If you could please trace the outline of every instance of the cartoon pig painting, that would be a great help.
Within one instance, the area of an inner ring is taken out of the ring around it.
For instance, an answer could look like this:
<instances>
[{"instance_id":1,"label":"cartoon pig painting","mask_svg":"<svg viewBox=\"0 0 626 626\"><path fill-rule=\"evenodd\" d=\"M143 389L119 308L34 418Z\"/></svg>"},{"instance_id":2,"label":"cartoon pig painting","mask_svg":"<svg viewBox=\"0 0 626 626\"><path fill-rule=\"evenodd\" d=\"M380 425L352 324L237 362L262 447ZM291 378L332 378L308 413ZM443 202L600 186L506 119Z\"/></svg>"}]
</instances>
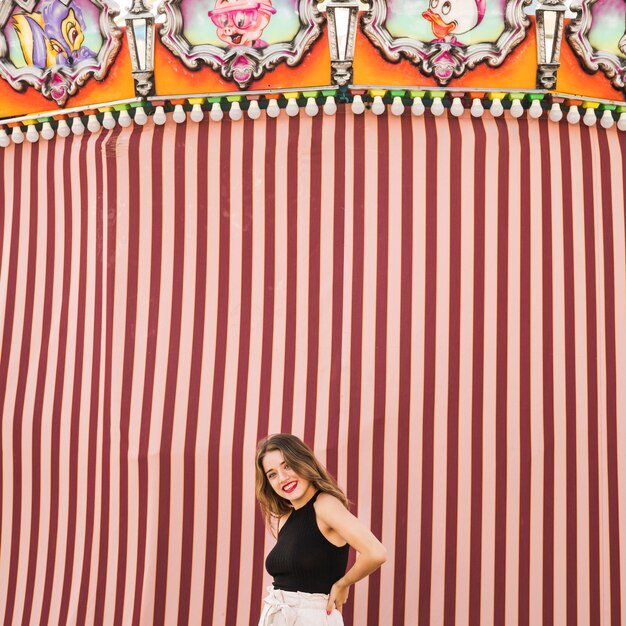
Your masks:
<instances>
[{"instance_id":1,"label":"cartoon pig painting","mask_svg":"<svg viewBox=\"0 0 626 626\"><path fill-rule=\"evenodd\" d=\"M207 13L217 28L217 37L230 47L245 46L260 49L267 47L268 43L261 39L262 34L276 10L272 5L270 0L259 0L255 2L250 0L216 0L214 9Z\"/></svg>"}]
</instances>

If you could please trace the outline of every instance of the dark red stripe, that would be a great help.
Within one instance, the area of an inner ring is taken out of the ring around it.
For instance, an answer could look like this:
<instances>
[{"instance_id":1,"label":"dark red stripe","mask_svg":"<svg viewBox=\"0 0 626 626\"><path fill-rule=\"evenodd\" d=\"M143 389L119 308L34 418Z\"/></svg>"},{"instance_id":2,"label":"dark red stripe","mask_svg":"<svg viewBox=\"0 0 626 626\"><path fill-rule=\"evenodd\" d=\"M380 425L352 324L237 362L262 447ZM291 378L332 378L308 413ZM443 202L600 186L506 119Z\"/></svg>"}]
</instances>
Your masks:
<instances>
[{"instance_id":1,"label":"dark red stripe","mask_svg":"<svg viewBox=\"0 0 626 626\"><path fill-rule=\"evenodd\" d=\"M95 145L95 174L87 178L89 182L95 180L95 235L96 255L94 279L94 319L92 364L91 371L88 448L86 516L85 525L85 546L83 558L79 596L76 616L77 624L85 624L89 589L94 529L96 478L97 442L99 420L100 376L102 345L103 264L106 257L103 252L103 234L104 230L103 215L104 178L103 163L103 148L112 133L103 131L98 138Z\"/></svg>"},{"instance_id":2,"label":"dark red stripe","mask_svg":"<svg viewBox=\"0 0 626 626\"><path fill-rule=\"evenodd\" d=\"M238 362L233 431L231 474L231 523L228 584L228 598L239 598L239 566L241 559L242 509L243 477L242 458L244 458L244 443L250 351L252 282L253 228L253 171L254 121L245 117L243 133L242 178L242 237L241 294ZM227 602L225 622L234 624L238 623L237 614L239 602Z\"/></svg>"},{"instance_id":3,"label":"dark red stripe","mask_svg":"<svg viewBox=\"0 0 626 626\"><path fill-rule=\"evenodd\" d=\"M600 508L599 487L598 412L597 329L596 298L595 236L594 215L595 211L594 192L594 152L591 145L590 128L581 124L581 141L583 164L583 186L585 237L586 311L587 366L588 436L589 498L589 548L590 620L592 624L599 624L601 620L600 591L600 529L599 512ZM603 130L596 132L607 132Z\"/></svg>"},{"instance_id":4,"label":"dark red stripe","mask_svg":"<svg viewBox=\"0 0 626 626\"><path fill-rule=\"evenodd\" d=\"M402 182L401 203L402 225L401 237L400 314L399 367L399 392L397 452L396 507L396 524L394 568L393 626L404 626L405 618L408 514L410 441L411 423L411 379L412 367L411 356L412 334L413 260L413 135L412 118L410 114L402 115L400 122L401 130Z\"/></svg>"},{"instance_id":5,"label":"dark red stripe","mask_svg":"<svg viewBox=\"0 0 626 626\"><path fill-rule=\"evenodd\" d=\"M389 112L377 118L378 154L377 242L376 311L375 333L374 396L373 444L372 455L372 476L371 529L375 536L382 538L385 426L387 377L387 344L389 237ZM368 595L368 626L378 625L380 606L380 569L369 576Z\"/></svg>"},{"instance_id":6,"label":"dark red stripe","mask_svg":"<svg viewBox=\"0 0 626 626\"><path fill-rule=\"evenodd\" d=\"M309 223L308 286L307 365L304 440L310 447L314 448L317 404L317 391L319 354L320 264L321 192L322 182L321 178L322 150L322 128L324 117L320 115L312 118L310 161L310 190Z\"/></svg>"},{"instance_id":7,"label":"dark red stripe","mask_svg":"<svg viewBox=\"0 0 626 626\"><path fill-rule=\"evenodd\" d=\"M567 571L566 576L567 626L576 626L577 622L577 526L576 443L576 381L575 348L574 254L572 213L573 209L572 174L569 129L568 125L560 125L560 136L563 212L564 287L565 327L565 384L566 406L566 474L567 510L566 537L567 547Z\"/></svg>"},{"instance_id":8,"label":"dark red stripe","mask_svg":"<svg viewBox=\"0 0 626 626\"><path fill-rule=\"evenodd\" d=\"M181 332L185 237L185 150L186 124L178 124L175 130L174 163L174 205L173 262L172 270L174 278L172 285L172 296L168 356L160 447L159 480L158 530L156 564L156 584L153 623L158 626L165 622L165 604L167 593L171 495L171 450L173 433Z\"/></svg>"},{"instance_id":9,"label":"dark red stripe","mask_svg":"<svg viewBox=\"0 0 626 626\"><path fill-rule=\"evenodd\" d=\"M47 216L46 250L43 309L42 314L42 334L39 355L33 412L32 447L32 455L31 520L26 584L24 596L23 624L29 624L31 620L35 575L38 563L41 499L41 464L43 404L47 370L52 318L52 302L54 283L55 235L55 194L56 188L55 173L57 164L55 160L57 141L53 140L48 144L45 165L47 188L46 210ZM31 169L34 174L38 175L36 167ZM2 171L2 162L0 158L0 171ZM3 204L0 200L0 214Z\"/></svg>"},{"instance_id":10,"label":"dark red stripe","mask_svg":"<svg viewBox=\"0 0 626 626\"><path fill-rule=\"evenodd\" d=\"M25 394L29 367L32 331L35 274L38 242L38 225L37 221L38 189L37 182L39 162L39 147L37 143L31 145L25 159L30 167L30 196L28 245L24 311L15 406L12 418L13 493L10 560L7 588L7 601L5 613L5 623L10 624L13 618L17 573L20 554L19 549L22 519L22 438ZM14 220L19 217L20 211L16 209L17 202L21 201L22 171L22 154L20 150L19 176L15 175L14 204ZM0 406L0 415L3 415L5 391ZM14 223L13 232L19 232L19 223ZM14 248L16 260L19 253L19 245ZM6 381L6 376L0 379ZM1 386L6 388L6 382Z\"/></svg>"},{"instance_id":11,"label":"dark red stripe","mask_svg":"<svg viewBox=\"0 0 626 626\"><path fill-rule=\"evenodd\" d=\"M218 277L218 302L213 384L209 439L207 510L207 535L205 563L204 599L202 617L202 624L211 624L213 616L215 581L218 574L216 561L219 505L220 469L219 457L221 426L224 392L224 383L229 305L229 278L230 230L231 122L222 121L221 126L220 157L219 164L220 194L219 272Z\"/></svg>"},{"instance_id":12,"label":"dark red stripe","mask_svg":"<svg viewBox=\"0 0 626 626\"><path fill-rule=\"evenodd\" d=\"M472 118L475 144L474 155L474 245L473 274L473 329L472 352L472 384L471 477L470 548L469 613L469 624L479 624L481 620L482 534L483 478L483 411L484 389L484 347L485 313L485 223L486 195L486 160L487 156L486 135L482 119Z\"/></svg>"},{"instance_id":13,"label":"dark red stripe","mask_svg":"<svg viewBox=\"0 0 626 626\"><path fill-rule=\"evenodd\" d=\"M129 140L128 153L129 195L128 200L128 262L126 300L124 352L122 370L122 382L120 416L119 512L118 549L116 587L114 614L114 624L122 623L126 582L126 570L128 546L128 481L129 435L131 416L131 401L133 385L137 310L137 297L139 266L139 243L141 198L140 194L139 143L144 126L135 124Z\"/></svg>"},{"instance_id":14,"label":"dark red stripe","mask_svg":"<svg viewBox=\"0 0 626 626\"><path fill-rule=\"evenodd\" d=\"M418 612L418 625L428 626L430 622L431 571L432 559L433 489L434 400L435 396L435 363L437 314L436 307L437 285L437 216L438 144L435 118L428 113L424 118L426 131L426 151L429 156L426 163L426 197L425 254L425 306L424 339L424 372L423 415L421 519L420 534L420 566Z\"/></svg>"},{"instance_id":15,"label":"dark red stripe","mask_svg":"<svg viewBox=\"0 0 626 626\"><path fill-rule=\"evenodd\" d=\"M531 161L528 120L525 118L518 121L521 152L520 159L521 163L520 180L521 185L520 246L520 378L519 383L520 445L519 558L518 603L518 618L520 626L529 626L530 551L531 473L531 199L530 195L531 185L530 165Z\"/></svg>"},{"instance_id":16,"label":"dark red stripe","mask_svg":"<svg viewBox=\"0 0 626 626\"><path fill-rule=\"evenodd\" d=\"M462 154L462 137L458 118L450 116L449 127L451 138L450 165L450 254L448 380L446 498L446 527L444 613L444 624L451 626L455 625L456 613L457 543L458 509L458 479L459 417L460 342L461 276L461 226L462 222L461 209L463 200L462 185L462 166L463 160L458 157Z\"/></svg>"},{"instance_id":17,"label":"dark red stripe","mask_svg":"<svg viewBox=\"0 0 626 626\"><path fill-rule=\"evenodd\" d=\"M353 195L354 200L353 229L353 261L351 285L352 302L350 348L350 387L348 425L347 467L347 497L353 503L352 512L358 516L359 460L362 360L363 293L364 257L365 158L365 116L353 116L354 136L353 142L354 166ZM345 621L348 626L352 624L354 608L353 600L354 594L351 594L343 612Z\"/></svg>"},{"instance_id":18,"label":"dark red stripe","mask_svg":"<svg viewBox=\"0 0 626 626\"><path fill-rule=\"evenodd\" d=\"M147 334L146 360L144 377L138 459L138 523L137 564L132 622L133 626L140 624L145 572L147 523L148 511L148 455L156 362L156 354L159 320L159 307L162 269L161 264L163 241L163 152L164 126L154 126L151 154L151 203L152 207L151 222L151 255L148 323Z\"/></svg>"},{"instance_id":19,"label":"dark red stripe","mask_svg":"<svg viewBox=\"0 0 626 626\"><path fill-rule=\"evenodd\" d=\"M507 358L508 314L508 230L509 226L508 205L509 177L509 141L506 120L498 119L496 123L498 128L498 192L497 196L498 210L497 241L497 307L496 356L496 446L495 507L494 610L494 624L499 625L505 624L506 538L507 458L507 381L508 377Z\"/></svg>"},{"instance_id":20,"label":"dark red stripe","mask_svg":"<svg viewBox=\"0 0 626 626\"><path fill-rule=\"evenodd\" d=\"M80 141L78 173L80 196L80 226L78 292L76 328L76 347L75 351L69 450L68 522L63 584L59 618L59 623L66 623L71 589L76 539L76 527L78 479L78 451L81 407L85 332L85 307L87 279L88 217L88 206L86 153L90 136L85 134Z\"/></svg>"},{"instance_id":21,"label":"dark red stripe","mask_svg":"<svg viewBox=\"0 0 626 626\"><path fill-rule=\"evenodd\" d=\"M298 182L299 170L298 149L300 125L299 116L290 117L287 150L287 257L286 312L285 347L283 393L281 431L285 433L291 433L293 420L294 376L295 364L296 320L297 274L297 231Z\"/></svg>"},{"instance_id":22,"label":"dark red stripe","mask_svg":"<svg viewBox=\"0 0 626 626\"><path fill-rule=\"evenodd\" d=\"M264 266L263 324L259 400L259 412L257 426L257 442L268 435L271 391L271 382L274 328L274 294L276 289L275 272L275 249L276 205L275 201L276 189L276 136L277 122L275 118L268 117L266 123L265 148L265 197ZM251 588L249 626L258 625L259 615L257 607L261 606L263 586L265 523L258 508L255 510L253 563Z\"/></svg>"},{"instance_id":23,"label":"dark red stripe","mask_svg":"<svg viewBox=\"0 0 626 626\"><path fill-rule=\"evenodd\" d=\"M616 332L615 299L615 267L611 159L611 155L606 132L598 131L600 154L602 198L605 313L606 369L607 456L608 484L610 584L611 592L611 624L620 624L621 610L620 537L618 464L617 395Z\"/></svg>"},{"instance_id":24,"label":"dark red stripe","mask_svg":"<svg viewBox=\"0 0 626 626\"><path fill-rule=\"evenodd\" d=\"M549 626L554 623L554 501L555 496L554 475L554 448L555 444L554 423L554 362L553 353L554 339L553 316L553 263L552 240L552 180L549 129L548 122L539 124L540 137L542 224L542 324L543 349L542 351L543 421L544 466L543 471L543 543L542 598L543 622L545 626Z\"/></svg>"},{"instance_id":25,"label":"dark red stripe","mask_svg":"<svg viewBox=\"0 0 626 626\"><path fill-rule=\"evenodd\" d=\"M106 214L107 244L106 257L106 301L105 324L103 409L102 414L101 486L100 529L98 555L98 572L96 582L96 597L94 623L104 623L104 607L108 566L110 494L111 420L111 407L112 401L111 380L114 357L113 350L113 322L114 314L117 237L117 174L116 170L117 154L117 139L122 131L122 127L116 127L104 146L106 169L106 195L107 199Z\"/></svg>"},{"instance_id":26,"label":"dark red stripe","mask_svg":"<svg viewBox=\"0 0 626 626\"><path fill-rule=\"evenodd\" d=\"M333 476L337 476L340 415L341 385L342 334L343 318L345 223L346 163L346 104L338 107L335 123L334 154L333 226L333 251L331 356L329 390L329 407L326 466Z\"/></svg>"},{"instance_id":27,"label":"dark red stripe","mask_svg":"<svg viewBox=\"0 0 626 626\"><path fill-rule=\"evenodd\" d=\"M196 226L197 242L195 268L195 285L193 339L186 426L184 459L183 506L183 518L181 556L181 573L178 615L178 624L188 624L189 614L193 552L195 497L195 476L196 448L205 328L206 290L207 265L208 197L207 181L208 177L208 122L205 117L198 127L198 142L196 158L197 209Z\"/></svg>"},{"instance_id":28,"label":"dark red stripe","mask_svg":"<svg viewBox=\"0 0 626 626\"><path fill-rule=\"evenodd\" d=\"M40 624L47 624L52 600L52 589L54 577L58 527L60 443L61 417L67 344L68 318L73 243L72 236L72 209L71 192L72 188L71 175L71 152L73 135L64 140L62 161L63 167L62 183L64 194L64 247L61 307L58 331L59 338L53 401L53 411L51 423L51 460L49 489L50 493L50 510L48 540L48 548L46 558L46 572L44 586L42 610Z\"/></svg>"}]
</instances>

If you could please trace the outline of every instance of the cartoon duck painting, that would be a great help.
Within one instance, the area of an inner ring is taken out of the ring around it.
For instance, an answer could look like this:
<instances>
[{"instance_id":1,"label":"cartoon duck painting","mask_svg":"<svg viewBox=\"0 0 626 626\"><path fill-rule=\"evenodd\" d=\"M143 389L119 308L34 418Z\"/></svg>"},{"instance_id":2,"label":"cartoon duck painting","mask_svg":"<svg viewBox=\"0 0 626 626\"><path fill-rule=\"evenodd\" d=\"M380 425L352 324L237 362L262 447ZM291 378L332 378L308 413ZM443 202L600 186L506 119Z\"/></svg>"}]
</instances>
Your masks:
<instances>
[{"instance_id":1,"label":"cartoon duck painting","mask_svg":"<svg viewBox=\"0 0 626 626\"><path fill-rule=\"evenodd\" d=\"M217 28L217 37L230 47L239 46L245 46L260 49L265 48L269 45L260 37L276 10L272 5L270 0L260 0L256 2L249 0L216 0L214 9L207 13Z\"/></svg>"},{"instance_id":2,"label":"cartoon duck painting","mask_svg":"<svg viewBox=\"0 0 626 626\"><path fill-rule=\"evenodd\" d=\"M429 7L421 16L430 21L435 41L445 41L457 44L456 36L463 34L473 29L480 24L485 14L486 0L430 0Z\"/></svg>"},{"instance_id":3,"label":"cartoon duck painting","mask_svg":"<svg viewBox=\"0 0 626 626\"><path fill-rule=\"evenodd\" d=\"M625 32L618 44L618 47L621 52L626 55L626 34Z\"/></svg>"},{"instance_id":4,"label":"cartoon duck painting","mask_svg":"<svg viewBox=\"0 0 626 626\"><path fill-rule=\"evenodd\" d=\"M66 4L58 0L44 0L40 12L24 13L18 13L13 16L13 23L26 64L44 69L56 66L71 66L85 59L93 58L97 55L84 45L84 33L85 25L82 12L78 6L74 6L71 0Z\"/></svg>"}]
</instances>

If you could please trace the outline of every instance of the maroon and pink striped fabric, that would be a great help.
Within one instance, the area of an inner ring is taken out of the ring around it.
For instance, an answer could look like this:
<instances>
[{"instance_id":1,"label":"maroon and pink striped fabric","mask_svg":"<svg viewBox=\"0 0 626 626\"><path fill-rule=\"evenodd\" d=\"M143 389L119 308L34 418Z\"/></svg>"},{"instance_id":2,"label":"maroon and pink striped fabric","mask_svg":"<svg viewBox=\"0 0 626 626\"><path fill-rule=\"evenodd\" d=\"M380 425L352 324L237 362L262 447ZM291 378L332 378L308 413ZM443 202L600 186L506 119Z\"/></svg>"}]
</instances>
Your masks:
<instances>
[{"instance_id":1,"label":"maroon and pink striped fabric","mask_svg":"<svg viewBox=\"0 0 626 626\"><path fill-rule=\"evenodd\" d=\"M347 625L626 624L626 133L542 120L355 115L341 106L338 115L141 126L0 149L0 582L0 618L7 624L160 624L255 625L267 581L262 562L272 543L255 509L253 460L256 442L268 432L291 431L310 443L345 488L357 514L385 543L390 557L380 572L355 586L345 612Z\"/></svg>"}]
</instances>

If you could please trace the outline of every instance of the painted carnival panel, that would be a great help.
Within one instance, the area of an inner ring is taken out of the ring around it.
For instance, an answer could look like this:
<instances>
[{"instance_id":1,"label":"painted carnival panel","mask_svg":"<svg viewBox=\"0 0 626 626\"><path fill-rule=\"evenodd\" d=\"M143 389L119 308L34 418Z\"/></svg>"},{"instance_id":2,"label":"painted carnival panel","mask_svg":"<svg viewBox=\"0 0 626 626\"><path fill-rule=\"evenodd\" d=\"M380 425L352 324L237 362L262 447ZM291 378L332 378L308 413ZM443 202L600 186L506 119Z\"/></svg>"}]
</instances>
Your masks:
<instances>
[{"instance_id":1,"label":"painted carnival panel","mask_svg":"<svg viewBox=\"0 0 626 626\"><path fill-rule=\"evenodd\" d=\"M487 62L492 66L499 66L510 53L524 38L530 22L523 9L532 0L373 0L372 11L363 17L363 31L389 61L398 61L404 57L416 65L424 74L433 76L442 86L454 78L458 78L481 62Z\"/></svg>"},{"instance_id":2,"label":"painted carnival panel","mask_svg":"<svg viewBox=\"0 0 626 626\"><path fill-rule=\"evenodd\" d=\"M20 91L30 84L46 97L53 99L61 106L92 76L99 80L104 78L120 47L121 31L114 25L113 18L118 12L99 0L0 0L0 76Z\"/></svg>"},{"instance_id":3,"label":"painted carnival panel","mask_svg":"<svg viewBox=\"0 0 626 626\"><path fill-rule=\"evenodd\" d=\"M571 7L577 15L568 28L568 39L576 53L583 67L590 72L595 72L601 69L617 89L624 89L626 84L626 2L622 0L587 0Z\"/></svg>"},{"instance_id":4,"label":"painted carnival panel","mask_svg":"<svg viewBox=\"0 0 626 626\"><path fill-rule=\"evenodd\" d=\"M165 0L160 10L167 16L161 31L161 41L190 68L195 69L203 62L220 72L226 79L234 81L240 88L245 88L253 80L283 61L292 66L298 64L306 52L321 33L320 24L323 18L317 8L317 3L310 0L207 0Z\"/></svg>"}]
</instances>

